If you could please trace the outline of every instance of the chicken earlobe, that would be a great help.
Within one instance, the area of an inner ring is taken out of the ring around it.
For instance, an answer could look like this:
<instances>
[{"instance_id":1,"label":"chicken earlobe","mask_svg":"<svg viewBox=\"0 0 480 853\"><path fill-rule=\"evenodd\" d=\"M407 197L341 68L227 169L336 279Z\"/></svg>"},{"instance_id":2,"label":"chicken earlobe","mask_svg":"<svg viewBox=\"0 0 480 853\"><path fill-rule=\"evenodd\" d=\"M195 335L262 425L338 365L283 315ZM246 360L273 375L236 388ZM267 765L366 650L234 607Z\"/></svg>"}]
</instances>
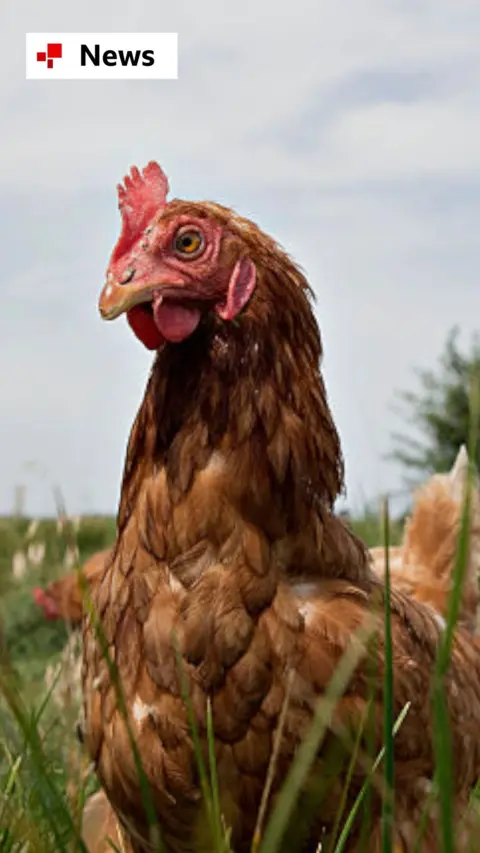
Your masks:
<instances>
[{"instance_id":1,"label":"chicken earlobe","mask_svg":"<svg viewBox=\"0 0 480 853\"><path fill-rule=\"evenodd\" d=\"M234 268L229 282L225 304L217 306L216 310L219 316L225 320L230 321L236 317L247 304L255 289L257 275L255 266L249 256L238 261Z\"/></svg>"}]
</instances>

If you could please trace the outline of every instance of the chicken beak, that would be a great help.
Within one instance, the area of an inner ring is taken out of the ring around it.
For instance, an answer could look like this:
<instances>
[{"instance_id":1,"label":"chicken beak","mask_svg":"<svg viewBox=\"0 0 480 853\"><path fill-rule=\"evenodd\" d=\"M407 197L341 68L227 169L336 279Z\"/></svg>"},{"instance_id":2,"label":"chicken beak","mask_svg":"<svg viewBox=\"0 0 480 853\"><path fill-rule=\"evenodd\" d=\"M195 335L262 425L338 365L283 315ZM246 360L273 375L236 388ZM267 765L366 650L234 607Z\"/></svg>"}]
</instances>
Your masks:
<instances>
[{"instance_id":1,"label":"chicken beak","mask_svg":"<svg viewBox=\"0 0 480 853\"><path fill-rule=\"evenodd\" d=\"M129 283L121 284L114 280L113 276L109 275L100 295L98 306L101 317L105 320L112 320L139 304L151 301L155 287L150 284L143 284Z\"/></svg>"}]
</instances>

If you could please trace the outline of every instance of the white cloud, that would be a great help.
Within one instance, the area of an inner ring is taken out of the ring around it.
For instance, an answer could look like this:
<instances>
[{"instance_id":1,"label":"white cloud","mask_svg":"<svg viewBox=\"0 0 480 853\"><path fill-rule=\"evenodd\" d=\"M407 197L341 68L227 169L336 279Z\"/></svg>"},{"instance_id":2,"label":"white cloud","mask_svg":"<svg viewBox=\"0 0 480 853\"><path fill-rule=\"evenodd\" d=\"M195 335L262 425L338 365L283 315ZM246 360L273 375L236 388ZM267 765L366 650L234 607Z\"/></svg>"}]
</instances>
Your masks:
<instances>
[{"instance_id":1,"label":"white cloud","mask_svg":"<svg viewBox=\"0 0 480 853\"><path fill-rule=\"evenodd\" d=\"M0 58L0 108L7 124L0 164L0 213L4 242L0 334L7 371L0 380L2 400L0 508L9 509L12 485L24 476L24 459L35 457L64 485L72 505L115 506L125 440L143 385L149 359L122 324L101 325L95 308L105 264L119 227L114 186L131 164L158 158L168 171L174 196L213 197L233 205L275 234L307 269L319 295L318 314L326 345L326 375L346 450L351 497L398 485L398 472L381 460L393 422L388 409L395 388L409 383L413 364L432 364L450 326L458 321L467 332L475 326L480 252L476 238L480 199L480 112L478 95L480 10L474 2L367 0L298 1L294 16L284 16L271 0L230 5L210 0L201 5L187 0L162 8L151 0L68 6L57 1L20 6L9 0L3 32L6 49ZM29 31L112 31L179 31L180 80L162 83L41 82L24 80L24 32ZM51 504L44 487L33 489L31 509Z\"/></svg>"}]
</instances>

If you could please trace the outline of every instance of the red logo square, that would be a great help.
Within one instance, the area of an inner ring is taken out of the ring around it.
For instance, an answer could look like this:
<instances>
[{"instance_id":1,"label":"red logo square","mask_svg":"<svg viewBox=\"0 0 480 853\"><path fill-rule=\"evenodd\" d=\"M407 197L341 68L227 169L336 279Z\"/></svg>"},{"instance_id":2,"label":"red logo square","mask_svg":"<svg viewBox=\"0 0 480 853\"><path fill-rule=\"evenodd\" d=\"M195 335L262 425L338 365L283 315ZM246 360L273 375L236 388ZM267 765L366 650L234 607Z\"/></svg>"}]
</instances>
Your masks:
<instances>
[{"instance_id":1,"label":"red logo square","mask_svg":"<svg viewBox=\"0 0 480 853\"><path fill-rule=\"evenodd\" d=\"M48 49L48 55L49 59L58 59L62 58L62 43L54 43L52 44L48 44L47 51Z\"/></svg>"}]
</instances>

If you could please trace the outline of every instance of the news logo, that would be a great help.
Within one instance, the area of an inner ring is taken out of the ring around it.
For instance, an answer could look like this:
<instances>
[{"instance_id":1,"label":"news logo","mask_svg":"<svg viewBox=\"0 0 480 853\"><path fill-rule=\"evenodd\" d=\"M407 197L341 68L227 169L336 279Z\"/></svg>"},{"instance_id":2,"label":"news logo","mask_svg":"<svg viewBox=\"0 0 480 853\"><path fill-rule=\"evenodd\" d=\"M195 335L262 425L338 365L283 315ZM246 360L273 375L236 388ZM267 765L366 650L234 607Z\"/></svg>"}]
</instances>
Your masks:
<instances>
[{"instance_id":1,"label":"news logo","mask_svg":"<svg viewBox=\"0 0 480 853\"><path fill-rule=\"evenodd\" d=\"M62 59L62 43L48 43L46 51L37 51L37 62L46 62L49 69L53 68L54 59Z\"/></svg>"},{"instance_id":2,"label":"news logo","mask_svg":"<svg viewBox=\"0 0 480 853\"><path fill-rule=\"evenodd\" d=\"M178 79L178 37L176 33L27 33L26 37L26 79L80 80L93 79L164 79Z\"/></svg>"}]
</instances>

